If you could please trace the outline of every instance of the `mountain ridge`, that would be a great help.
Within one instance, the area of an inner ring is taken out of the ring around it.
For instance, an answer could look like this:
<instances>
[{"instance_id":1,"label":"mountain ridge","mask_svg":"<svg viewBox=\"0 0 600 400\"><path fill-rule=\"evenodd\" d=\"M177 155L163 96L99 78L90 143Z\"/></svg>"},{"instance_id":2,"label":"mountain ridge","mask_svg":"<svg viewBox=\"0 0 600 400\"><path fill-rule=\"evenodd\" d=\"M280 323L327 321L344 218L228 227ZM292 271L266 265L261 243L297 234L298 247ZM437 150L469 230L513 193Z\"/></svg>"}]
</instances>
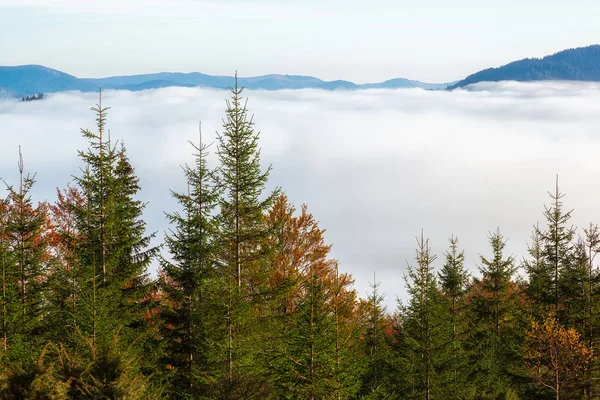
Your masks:
<instances>
[{"instance_id":1,"label":"mountain ridge","mask_svg":"<svg viewBox=\"0 0 600 400\"><path fill-rule=\"evenodd\" d=\"M600 82L600 45L596 44L583 47L566 49L540 58L527 58L511 62L502 66L481 70L450 86L449 90L465 87L476 83L489 81L494 82L510 80L524 82L552 80Z\"/></svg>"},{"instance_id":2,"label":"mountain ridge","mask_svg":"<svg viewBox=\"0 0 600 400\"><path fill-rule=\"evenodd\" d=\"M444 83L429 83L403 78L394 78L382 82L358 84L345 80L326 81L312 76L280 74L270 74L258 76L238 78L239 85L251 89L273 90L288 89L304 89L341 90L419 88L427 90L451 90L465 87L479 82L490 81L494 82L507 80L524 82L549 80L588 81L600 82L600 44L568 49L540 58L527 58L511 62L502 66L484 69L470 75L459 81ZM37 93L49 93L65 91L79 91L84 92L97 91L100 87L107 89L136 91L168 87L203 87L226 89L233 84L234 76L210 75L198 72L162 72L150 74L126 75L97 78L79 78L58 70L35 64L16 66L0 66L0 98L13 97L21 97Z\"/></svg>"},{"instance_id":3,"label":"mountain ridge","mask_svg":"<svg viewBox=\"0 0 600 400\"><path fill-rule=\"evenodd\" d=\"M234 76L209 75L198 72L185 73L177 72L163 72L152 74L126 75L101 78L78 78L61 71L40 65L31 64L16 66L0 66L0 92L15 97L20 97L36 93L50 93L74 90L84 92L97 91L100 87L107 89L136 91L166 87L205 87L221 89L226 89L233 84ZM379 83L359 84L342 80L326 81L312 76L279 74L268 74L259 76L238 78L239 85L251 89L276 90L285 89L355 90L373 88L420 88L434 90L445 89L450 83L428 83L400 78L396 78Z\"/></svg>"}]
</instances>

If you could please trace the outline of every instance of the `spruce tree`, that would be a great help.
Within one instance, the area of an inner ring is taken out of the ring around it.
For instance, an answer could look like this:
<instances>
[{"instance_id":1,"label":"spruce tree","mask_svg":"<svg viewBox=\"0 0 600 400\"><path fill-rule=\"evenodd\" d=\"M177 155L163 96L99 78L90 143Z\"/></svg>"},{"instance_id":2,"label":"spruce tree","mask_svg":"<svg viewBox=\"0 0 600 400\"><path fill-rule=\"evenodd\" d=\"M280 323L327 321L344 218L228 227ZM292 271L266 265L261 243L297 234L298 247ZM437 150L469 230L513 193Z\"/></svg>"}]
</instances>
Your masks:
<instances>
[{"instance_id":1,"label":"spruce tree","mask_svg":"<svg viewBox=\"0 0 600 400\"><path fill-rule=\"evenodd\" d=\"M449 360L442 369L448 398L463 399L467 384L466 380L467 364L468 360L464 348L465 336L467 332L467 311L465 302L470 275L464 265L465 256L464 250L458 251L458 238L452 234L449 240L450 244L449 248L445 253L445 262L438 274L442 295L442 301L446 308L446 313L449 317L450 323L449 330L446 334L446 341L445 352Z\"/></svg>"},{"instance_id":2,"label":"spruce tree","mask_svg":"<svg viewBox=\"0 0 600 400\"><path fill-rule=\"evenodd\" d=\"M259 133L255 132L253 119L249 114L242 96L243 88L238 87L236 75L235 86L230 89L232 94L231 100L227 101L226 116L223 122L223 131L217 135L217 153L220 164L218 172L218 183L224 192L220 202L221 213L220 218L221 265L224 276L228 276L227 305L226 369L224 379L224 397L232 398L242 393L247 398L264 397L267 389L258 367L253 362L258 346L256 333L253 329L257 311L264 305L265 286L268 267L267 256L271 249L264 245L269 235L263 224L263 216L273 203L277 195L277 191L263 198L263 194L271 167L263 171L260 164Z\"/></svg>"},{"instance_id":3,"label":"spruce tree","mask_svg":"<svg viewBox=\"0 0 600 400\"><path fill-rule=\"evenodd\" d=\"M215 268L217 254L217 227L213 212L218 203L220 193L215 186L212 173L207 166L207 146L201 142L196 145L191 143L195 151L195 167L183 166L189 192L185 194L172 192L172 196L177 200L183 211L167 214L170 223L175 226L164 239L173 260L161 259L162 272L160 282L163 298L162 316L163 322L163 336L167 342L163 362L168 364L172 369L169 395L173 398L216 398L212 382L218 377L218 369L215 363L218 355L213 349L218 340L217 332L224 327L222 316L225 311L216 297L219 293L221 281Z\"/></svg>"},{"instance_id":4,"label":"spruce tree","mask_svg":"<svg viewBox=\"0 0 600 400\"><path fill-rule=\"evenodd\" d=\"M600 336L600 328L599 324L600 306L597 301L597 297L600 290L600 272L597 266L594 265L595 258L600 250L600 230L597 224L590 223L588 228L584 229L584 243L587 261L587 279L585 323L585 329L582 336L590 350L595 354L598 344L598 339ZM589 400L597 394L597 388L598 372L599 366L597 357L590 362L585 384L586 396Z\"/></svg>"},{"instance_id":5,"label":"spruce tree","mask_svg":"<svg viewBox=\"0 0 600 400\"><path fill-rule=\"evenodd\" d=\"M437 287L437 280L431 264L438 258L430 252L429 239L425 239L422 232L421 237L417 239L416 260L416 267L408 265L408 274L405 278L406 284L410 298L407 306L400 309L401 316L401 336L400 340L408 349L404 351L402 363L409 366L408 386L403 389L408 395L428 400L436 397L440 389L436 373L439 369L440 353L443 338L442 333L445 329L440 300L440 293Z\"/></svg>"},{"instance_id":6,"label":"spruce tree","mask_svg":"<svg viewBox=\"0 0 600 400\"><path fill-rule=\"evenodd\" d=\"M537 288L536 300L541 301L543 306L549 311L554 311L561 322L569 317L564 313L564 295L570 295L564 292L569 290L568 285L561 285L561 278L564 272L572 268L575 261L573 242L575 231L573 227L568 225L573 210L564 212L562 200L564 196L559 189L557 175L554 194L549 192L551 203L549 207L545 206L544 216L546 217L547 225L546 229L538 233L541 240L541 253L543 261L542 270L537 270L535 275L530 275L530 281L536 282Z\"/></svg>"},{"instance_id":7,"label":"spruce tree","mask_svg":"<svg viewBox=\"0 0 600 400\"><path fill-rule=\"evenodd\" d=\"M46 312L46 304L44 300L44 293L46 285L47 267L46 259L47 241L45 233L47 220L47 206L43 203L35 206L31 198L31 191L35 183L34 176L24 175L24 161L19 147L19 187L8 186L9 194L7 208L8 214L4 231L8 253L3 261L5 263L3 280L6 288L5 300L7 323L5 334L8 341L12 342L8 347L8 356L25 364L32 362L39 355L44 331L44 316Z\"/></svg>"},{"instance_id":8,"label":"spruce tree","mask_svg":"<svg viewBox=\"0 0 600 400\"><path fill-rule=\"evenodd\" d=\"M119 150L106 134L106 116L108 108L103 107L100 94L100 102L92 109L97 115L97 132L82 129L83 136L89 140L88 150L78 152L84 164L82 175L75 178L76 187L83 197L83 201L73 206L75 217L75 228L80 237L74 249L76 256L75 274L78 278L76 294L77 304L68 335L74 349L80 356L91 357L94 369L116 354L120 355L122 363L127 359L135 359L137 364L128 370L146 374L153 373L158 352L158 333L148 320L156 300L145 271L159 248L149 247L152 235L145 235L145 223L141 217L145 204L136 198L140 188L139 181L122 145ZM95 369L101 376L94 377L101 380L119 379L121 370ZM106 367L118 367L119 363L114 359Z\"/></svg>"},{"instance_id":9,"label":"spruce tree","mask_svg":"<svg viewBox=\"0 0 600 400\"><path fill-rule=\"evenodd\" d=\"M394 394L394 389L391 378L394 374L394 371L391 356L390 338L387 331L389 325L389 321L386 317L386 310L383 304L384 296L379 290L380 282L377 282L374 274L373 281L370 285L372 290L370 296L363 302L364 314L364 326L362 334L362 352L361 357L364 365L361 380L361 389L359 393L360 398L369 399L376 399L391 398Z\"/></svg>"},{"instance_id":10,"label":"spruce tree","mask_svg":"<svg viewBox=\"0 0 600 400\"><path fill-rule=\"evenodd\" d=\"M506 242L502 234L498 231L489 234L489 241L493 255L489 258L480 255L481 263L479 270L482 276L474 282L470 303L470 311L473 318L473 325L467 343L471 358L470 364L474 369L472 373L476 376L478 392L485 396L504 396L512 390L511 384L517 362L520 360L520 347L522 340L521 324L522 320L519 314L517 301L519 294L519 289L512 279L516 269L513 256L504 256L504 250Z\"/></svg>"}]
</instances>

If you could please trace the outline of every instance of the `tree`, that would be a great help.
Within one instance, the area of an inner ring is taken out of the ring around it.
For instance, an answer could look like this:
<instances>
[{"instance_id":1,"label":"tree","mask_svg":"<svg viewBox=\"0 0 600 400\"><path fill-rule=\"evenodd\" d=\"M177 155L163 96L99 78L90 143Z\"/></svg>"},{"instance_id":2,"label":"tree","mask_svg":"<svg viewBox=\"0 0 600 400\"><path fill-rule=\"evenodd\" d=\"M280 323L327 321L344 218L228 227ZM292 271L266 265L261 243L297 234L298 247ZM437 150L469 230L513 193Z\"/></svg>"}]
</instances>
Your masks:
<instances>
[{"instance_id":1,"label":"tree","mask_svg":"<svg viewBox=\"0 0 600 400\"><path fill-rule=\"evenodd\" d=\"M516 268L513 257L503 255L506 242L499 230L489 234L489 240L492 250L492 257L488 258L480 255L481 263L479 270L482 275L480 279L475 279L469 298L470 312L473 320L470 333L467 342L474 374L479 380L476 384L480 391L489 396L498 396L507 393L510 389L512 377L520 357L520 325L521 317L518 312L519 306L519 287L511 280Z\"/></svg>"},{"instance_id":2,"label":"tree","mask_svg":"<svg viewBox=\"0 0 600 400\"><path fill-rule=\"evenodd\" d=\"M273 227L270 246L278 250L271 253L269 284L270 304L267 316L268 326L262 328L266 337L262 356L269 372L267 376L274 384L276 398L321 398L325 392L333 399L348 399L356 392L357 378L354 368L356 361L354 357L356 342L356 330L352 323L356 306L355 293L351 288L352 280L348 274L339 274L337 261L328 258L331 247L325 243L324 232L304 204L299 215L295 216L295 208L289 204L286 195L280 195L265 218L265 225Z\"/></svg>"},{"instance_id":3,"label":"tree","mask_svg":"<svg viewBox=\"0 0 600 400\"><path fill-rule=\"evenodd\" d=\"M44 291L47 280L47 241L46 236L47 220L47 207L45 202L35 206L31 198L31 191L35 183L35 176L24 175L24 161L19 147L19 185L17 190L12 186L8 187L9 195L4 209L7 214L3 234L4 255L3 260L3 313L5 317L3 325L5 344L9 357L24 364L32 362L38 357L44 328L43 318L45 313ZM7 344L12 340L12 345Z\"/></svg>"},{"instance_id":4,"label":"tree","mask_svg":"<svg viewBox=\"0 0 600 400\"><path fill-rule=\"evenodd\" d=\"M127 353L140 364L135 366L135 370L148 375L153 374L160 349L157 332L150 317L157 304L146 270L159 248L149 246L153 235L146 235L142 214L145 204L136 198L140 188L134 169L130 163L123 145L119 147L105 136L107 108L102 106L101 93L99 103L91 109L96 113L97 132L82 129L82 135L89 140L89 148L78 153L84 165L81 176L75 177L76 188L84 199L69 206L74 214L74 230L78 236L74 250L75 260L73 273L76 278L76 311L72 319L75 323L68 332L69 350L76 352L78 357L88 357L90 363L100 363L114 351ZM121 347L115 349L115 342Z\"/></svg>"},{"instance_id":5,"label":"tree","mask_svg":"<svg viewBox=\"0 0 600 400\"><path fill-rule=\"evenodd\" d=\"M561 290L561 284L560 280L563 272L570 267L571 267L574 261L573 248L573 240L575 232L574 228L568 225L573 209L567 212L563 211L563 204L562 200L564 196L559 190L558 179L558 175L556 178L555 193L549 193L552 203L550 207L545 206L544 215L547 221L547 226L546 230L538 233L542 244L543 269L540 273L540 277L530 277L530 279L536 279L541 282L539 289L547 293L537 297L547 300L552 299L552 303L545 306L551 306L559 319L562 318L560 309L563 301Z\"/></svg>"},{"instance_id":6,"label":"tree","mask_svg":"<svg viewBox=\"0 0 600 400\"><path fill-rule=\"evenodd\" d=\"M461 398L467 384L464 379L468 361L464 348L464 341L467 328L466 319L466 306L465 301L470 275L464 265L464 251L458 251L458 237L451 235L449 248L445 253L445 262L438 274L442 295L441 301L445 303L446 312L450 320L449 332L446 332L447 352L449 356L449 361L443 369L446 374L446 392L449 398Z\"/></svg>"},{"instance_id":7,"label":"tree","mask_svg":"<svg viewBox=\"0 0 600 400\"><path fill-rule=\"evenodd\" d=\"M390 322L386 315L386 310L383 304L384 296L379 290L380 282L376 282L375 273L371 285L371 295L365 301L361 301L362 328L362 349L361 358L364 365L361 380L361 389L358 395L366 399L380 399L391 398L394 394L394 389L391 378L394 374L394 368L391 357L391 340L389 326Z\"/></svg>"},{"instance_id":8,"label":"tree","mask_svg":"<svg viewBox=\"0 0 600 400\"><path fill-rule=\"evenodd\" d=\"M76 209L85 207L83 197L80 191L76 188L68 186L64 191L57 190L57 201L49 207L51 219L51 228L48 239L52 255L50 272L48 278L49 290L47 296L49 308L47 323L51 340L56 341L64 340L66 325L72 332L77 324L78 304L78 291L82 283L78 274L76 249L79 241L83 239L77 228Z\"/></svg>"},{"instance_id":9,"label":"tree","mask_svg":"<svg viewBox=\"0 0 600 400\"><path fill-rule=\"evenodd\" d=\"M248 111L242 97L243 88L238 87L236 75L235 86L230 89L232 94L231 101L227 102L226 117L223 122L223 132L217 135L218 146L217 153L220 164L217 181L223 191L220 203L221 212L220 217L221 264L223 275L228 277L227 304L227 336L225 390L224 397L231 398L241 394L247 398L264 397L266 388L257 373L258 368L253 368L253 354L258 345L254 340L256 336L253 331L251 322L258 315L252 315L264 305L265 286L267 271L267 256L271 249L264 245L269 233L263 224L263 217L278 195L278 190L261 199L270 171L270 166L263 173L260 163L259 134L255 132L253 118L248 116Z\"/></svg>"},{"instance_id":10,"label":"tree","mask_svg":"<svg viewBox=\"0 0 600 400\"><path fill-rule=\"evenodd\" d=\"M405 362L411 366L409 379L411 383L408 390L411 397L421 397L427 400L431 399L437 391L438 382L435 378L438 369L439 351L442 345L441 341L443 329L443 322L441 318L440 295L432 265L436 258L431 252L428 239L424 239L422 231L421 237L417 238L416 267L408 265L408 274L405 278L406 284L410 298L408 305L400 310L402 315L401 334L405 335L400 340L409 348L409 352L404 354Z\"/></svg>"},{"instance_id":11,"label":"tree","mask_svg":"<svg viewBox=\"0 0 600 400\"><path fill-rule=\"evenodd\" d=\"M581 339L580 335L574 328L564 328L552 314L541 324L533 320L526 338L525 345L524 358L532 376L538 384L553 391L557 400L564 398L572 398L568 391L569 386L584 379L586 368L593 358L593 352Z\"/></svg>"},{"instance_id":12,"label":"tree","mask_svg":"<svg viewBox=\"0 0 600 400\"><path fill-rule=\"evenodd\" d=\"M214 365L217 358L213 345L218 342L218 332L223 326L222 316L224 311L215 297L219 294L221 283L215 268L217 253L217 227L213 212L218 202L220 193L215 186L212 173L207 166L207 146L203 143L200 135L200 141L197 145L190 142L194 149L195 163L193 168L187 165L183 167L188 187L188 194L172 192L172 196L176 199L182 208L181 212L166 214L174 228L165 236L165 242L173 260L161 259L162 271L160 281L163 297L163 305L161 315L163 322L162 331L167 342L163 361L173 369L170 379L170 396L174 398L201 397L214 397L212 383L217 376L218 368Z\"/></svg>"}]
</instances>

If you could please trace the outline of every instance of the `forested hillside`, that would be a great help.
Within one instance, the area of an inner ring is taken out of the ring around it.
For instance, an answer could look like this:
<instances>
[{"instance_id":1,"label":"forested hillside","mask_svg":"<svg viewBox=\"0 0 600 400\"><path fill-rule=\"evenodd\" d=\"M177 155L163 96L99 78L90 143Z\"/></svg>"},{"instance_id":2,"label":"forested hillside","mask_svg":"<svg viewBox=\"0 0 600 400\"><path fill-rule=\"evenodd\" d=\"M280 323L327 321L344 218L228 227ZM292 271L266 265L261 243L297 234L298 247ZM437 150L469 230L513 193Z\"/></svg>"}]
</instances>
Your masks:
<instances>
[{"instance_id":1,"label":"forested hillside","mask_svg":"<svg viewBox=\"0 0 600 400\"><path fill-rule=\"evenodd\" d=\"M489 68L473 74L455 84L451 88L462 87L479 82L490 81L502 81L506 80L523 81L563 80L578 81L600 81L600 44L585 47L569 49L541 58L529 58L513 62L497 68Z\"/></svg>"},{"instance_id":2,"label":"forested hillside","mask_svg":"<svg viewBox=\"0 0 600 400\"><path fill-rule=\"evenodd\" d=\"M408 300L387 310L375 274L368 298L360 298L353 288L353 280L330 254L331 247L309 205L293 205L285 195L285 186L272 192L265 190L271 168L261 168L260 138L237 81L226 104L216 146L207 148L200 131L196 142L180 146L194 153L195 163L183 167L188 189L172 193L179 208L165 211L171 225L161 248L150 246L154 233L147 233L143 213L146 201L126 148L108 131L110 112L101 97L92 110L97 126L80 131L90 144L79 152L80 172L68 186L58 189L55 202L34 204L31 196L36 186L34 171L26 171L23 157L14 171L0 171L9 189L0 199L0 399L567 399L599 399L600 275L595 259L600 249L600 228L594 223L579 231L570 225L572 211L557 182L531 221L544 220L532 228L528 257L521 261L506 253L502 228L490 227L489 246L477 260L465 260L464 244L450 232L446 252L433 255L425 232L416 232L415 251L403 282L396 283L408 289ZM208 168L208 150L216 151L218 167ZM154 260L161 266L156 277L148 269ZM398 260L398 269L405 269L405 260ZM479 266L473 275L466 265Z\"/></svg>"}]
</instances>

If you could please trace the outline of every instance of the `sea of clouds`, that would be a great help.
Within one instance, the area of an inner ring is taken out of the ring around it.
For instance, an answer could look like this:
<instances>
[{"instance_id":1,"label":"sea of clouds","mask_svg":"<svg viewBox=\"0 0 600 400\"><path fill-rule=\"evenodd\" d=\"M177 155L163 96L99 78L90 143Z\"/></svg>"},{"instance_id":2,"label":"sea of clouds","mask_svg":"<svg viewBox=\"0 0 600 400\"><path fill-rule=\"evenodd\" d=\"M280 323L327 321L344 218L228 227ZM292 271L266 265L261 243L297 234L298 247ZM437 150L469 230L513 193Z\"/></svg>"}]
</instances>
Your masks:
<instances>
[{"instance_id":1,"label":"sea of clouds","mask_svg":"<svg viewBox=\"0 0 600 400\"><path fill-rule=\"evenodd\" d=\"M508 240L506 250L520 261L526 255L527 245L534 223L544 224L543 212L558 173L566 209L574 209L572 223L580 229L600 219L600 84L551 82L545 83L483 83L466 90L451 91L395 90L336 91L305 90L289 91L245 91L259 133L263 166L273 165L268 188L281 187L297 207L306 202L333 245L332 256L340 260L340 269L355 276L358 293L365 298L375 271L391 312L398 298L407 298L403 277L408 263L413 263L416 236L423 230L438 258L434 268L440 269L450 234L457 234L466 253L466 263L476 276L480 255L489 255L488 233L499 228ZM212 143L221 127L228 91L191 88L170 88L138 92L104 91L103 104L110 107L107 124L113 140L123 140L142 183L141 199L149 202L145 214L149 231L158 231L157 245L169 227L163 212L177 209L168 189L183 191L186 187L180 165L193 162L192 149L187 140L198 141L198 122L202 120L203 140ZM99 101L97 94L54 93L45 100L28 102L0 101L0 176L8 184L17 184L18 145L22 147L26 171L38 174L33 199L54 201L57 187L65 188L82 165L76 152L87 147L79 128L95 129L95 115L88 109Z\"/></svg>"}]
</instances>

